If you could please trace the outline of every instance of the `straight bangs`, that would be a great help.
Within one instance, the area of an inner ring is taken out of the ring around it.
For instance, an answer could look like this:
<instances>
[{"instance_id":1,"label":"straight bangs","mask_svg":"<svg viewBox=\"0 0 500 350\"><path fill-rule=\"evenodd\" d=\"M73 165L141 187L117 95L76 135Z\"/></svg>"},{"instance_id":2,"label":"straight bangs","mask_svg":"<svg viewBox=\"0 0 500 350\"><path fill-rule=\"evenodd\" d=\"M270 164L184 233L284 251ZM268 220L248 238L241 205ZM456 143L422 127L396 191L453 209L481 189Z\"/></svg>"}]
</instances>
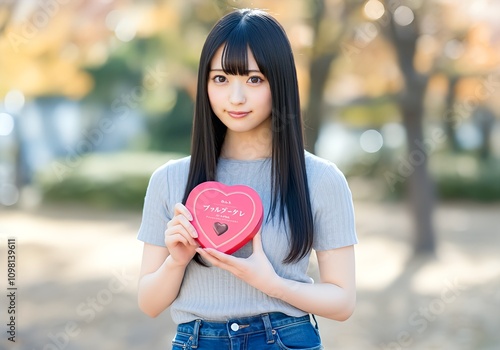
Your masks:
<instances>
[{"instance_id":1,"label":"straight bangs","mask_svg":"<svg viewBox=\"0 0 500 350\"><path fill-rule=\"evenodd\" d=\"M248 75L248 41L242 30L234 30L225 42L222 54L221 63L222 68L225 74L232 75Z\"/></svg>"},{"instance_id":2,"label":"straight bangs","mask_svg":"<svg viewBox=\"0 0 500 350\"><path fill-rule=\"evenodd\" d=\"M244 21L242 21L230 32L224 44L221 61L222 59L221 66L225 74L234 75L241 75L245 76L249 75L248 60L248 50L250 49L262 74L267 75L266 60L270 57L263 57L264 55L260 52L266 52L273 49L272 45L266 41L266 39L261 32ZM266 47L259 49L261 45Z\"/></svg>"}]
</instances>

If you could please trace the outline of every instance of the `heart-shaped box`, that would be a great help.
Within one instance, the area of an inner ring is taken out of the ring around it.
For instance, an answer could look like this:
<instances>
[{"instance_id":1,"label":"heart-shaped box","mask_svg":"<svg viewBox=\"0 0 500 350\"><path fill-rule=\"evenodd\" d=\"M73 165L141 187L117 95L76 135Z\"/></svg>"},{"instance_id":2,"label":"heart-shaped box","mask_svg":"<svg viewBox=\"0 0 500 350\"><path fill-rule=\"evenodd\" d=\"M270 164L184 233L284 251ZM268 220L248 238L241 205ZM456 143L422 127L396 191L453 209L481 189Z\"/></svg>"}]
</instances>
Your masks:
<instances>
[{"instance_id":1,"label":"heart-shaped box","mask_svg":"<svg viewBox=\"0 0 500 350\"><path fill-rule=\"evenodd\" d=\"M263 209L262 202L257 192L248 186L242 185L229 186L215 181L210 181L199 184L191 191L186 202L186 206L193 216L192 224L198 232L198 242L202 248L213 248L228 254L235 252L253 238L260 228L263 218Z\"/></svg>"}]
</instances>

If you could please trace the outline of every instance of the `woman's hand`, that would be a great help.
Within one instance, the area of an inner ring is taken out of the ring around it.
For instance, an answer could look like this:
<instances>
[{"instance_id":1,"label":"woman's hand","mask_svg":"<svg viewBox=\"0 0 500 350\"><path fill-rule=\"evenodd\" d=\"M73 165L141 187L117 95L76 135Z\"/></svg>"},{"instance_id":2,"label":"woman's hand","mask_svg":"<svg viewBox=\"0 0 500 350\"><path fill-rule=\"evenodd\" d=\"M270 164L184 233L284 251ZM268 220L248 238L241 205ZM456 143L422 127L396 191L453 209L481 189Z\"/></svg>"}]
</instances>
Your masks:
<instances>
[{"instance_id":1,"label":"woman's hand","mask_svg":"<svg viewBox=\"0 0 500 350\"><path fill-rule=\"evenodd\" d=\"M230 272L247 283L271 297L280 299L297 308L310 313L335 320L342 321L350 317L354 309L356 297L355 288L354 253L354 247L350 246L324 251L317 252L320 275L320 283L306 283L280 277L276 273L272 265L263 251L260 232L253 238L253 254L246 259L225 254L211 248L197 248L196 250L203 258L214 266L221 268Z\"/></svg>"},{"instance_id":2,"label":"woman's hand","mask_svg":"<svg viewBox=\"0 0 500 350\"><path fill-rule=\"evenodd\" d=\"M260 230L253 239L253 252L251 256L247 258L239 258L223 253L211 248L197 248L196 250L203 258L214 266L221 268L230 272L250 285L271 296L277 293L279 283L281 279L276 273L272 265L265 254L263 250Z\"/></svg>"},{"instance_id":3,"label":"woman's hand","mask_svg":"<svg viewBox=\"0 0 500 350\"><path fill-rule=\"evenodd\" d=\"M196 250L199 246L195 239L198 235L194 227L190 222L193 219L191 214L187 208L181 203L176 203L174 210L174 216L167 224L167 229L165 232L165 243L172 259L179 265L186 266L191 260L195 254Z\"/></svg>"}]
</instances>

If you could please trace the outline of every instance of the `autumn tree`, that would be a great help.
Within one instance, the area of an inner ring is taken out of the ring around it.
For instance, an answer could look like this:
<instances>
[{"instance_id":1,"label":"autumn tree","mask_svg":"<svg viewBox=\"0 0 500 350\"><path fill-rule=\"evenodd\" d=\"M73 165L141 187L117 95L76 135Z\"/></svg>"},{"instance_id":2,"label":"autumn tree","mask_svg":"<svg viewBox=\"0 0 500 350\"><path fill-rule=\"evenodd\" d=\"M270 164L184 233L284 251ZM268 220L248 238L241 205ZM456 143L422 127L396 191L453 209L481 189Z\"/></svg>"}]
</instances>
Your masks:
<instances>
[{"instance_id":1,"label":"autumn tree","mask_svg":"<svg viewBox=\"0 0 500 350\"><path fill-rule=\"evenodd\" d=\"M392 43L396 52L398 64L404 81L404 87L397 97L397 102L401 112L402 120L407 136L408 162L411 168L408 180L408 199L412 210L414 225L416 232L414 246L415 253L433 253L435 249L435 234L433 224L433 212L435 204L435 196L434 185L428 170L428 152L423 130L424 108L424 98L429 79L428 75L420 73L414 66L417 43L420 33L419 23L416 12L405 6L400 6L390 13L389 27L386 34Z\"/></svg>"}]
</instances>

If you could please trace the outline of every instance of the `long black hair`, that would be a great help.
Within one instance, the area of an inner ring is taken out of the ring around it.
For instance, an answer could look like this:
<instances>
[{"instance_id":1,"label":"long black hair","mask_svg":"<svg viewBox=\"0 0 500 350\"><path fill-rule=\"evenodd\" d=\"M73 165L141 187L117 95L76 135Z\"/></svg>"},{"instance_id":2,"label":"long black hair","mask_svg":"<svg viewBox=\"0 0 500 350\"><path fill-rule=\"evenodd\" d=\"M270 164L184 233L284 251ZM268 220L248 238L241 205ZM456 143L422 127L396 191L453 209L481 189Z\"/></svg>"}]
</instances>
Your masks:
<instances>
[{"instance_id":1,"label":"long black hair","mask_svg":"<svg viewBox=\"0 0 500 350\"><path fill-rule=\"evenodd\" d=\"M225 74L248 75L248 65L247 48L251 50L261 72L269 82L272 98L272 196L270 213L274 214L278 207L280 220L285 219L285 209L288 216L290 235L290 250L283 263L295 262L306 256L313 246L313 223L304 157L304 146L296 70L292 50L284 29L274 18L264 11L244 9L232 12L226 15L217 22L209 34L202 50L198 74L198 83L192 137L190 168L183 203L185 203L191 190L202 182L215 180L218 161L227 129L211 109L207 89L211 61L216 51L224 44L221 66ZM200 262L198 255L195 260Z\"/></svg>"}]
</instances>

